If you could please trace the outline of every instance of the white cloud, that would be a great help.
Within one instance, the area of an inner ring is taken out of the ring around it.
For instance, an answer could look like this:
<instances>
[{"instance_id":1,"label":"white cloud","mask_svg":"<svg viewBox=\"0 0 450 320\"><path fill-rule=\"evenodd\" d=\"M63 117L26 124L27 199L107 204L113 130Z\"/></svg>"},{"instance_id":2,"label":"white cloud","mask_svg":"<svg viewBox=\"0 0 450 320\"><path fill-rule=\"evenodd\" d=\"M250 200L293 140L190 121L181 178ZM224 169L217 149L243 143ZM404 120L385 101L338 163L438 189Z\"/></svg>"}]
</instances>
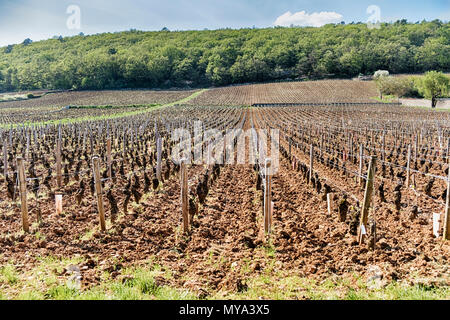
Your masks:
<instances>
[{"instance_id":1,"label":"white cloud","mask_svg":"<svg viewBox=\"0 0 450 320\"><path fill-rule=\"evenodd\" d=\"M293 14L289 11L284 14L278 17L274 23L275 26L288 26L292 25L299 26L308 26L319 27L331 23L336 23L341 22L343 17L341 14L334 12L322 12L318 13L316 12L309 14L304 11L297 12Z\"/></svg>"}]
</instances>

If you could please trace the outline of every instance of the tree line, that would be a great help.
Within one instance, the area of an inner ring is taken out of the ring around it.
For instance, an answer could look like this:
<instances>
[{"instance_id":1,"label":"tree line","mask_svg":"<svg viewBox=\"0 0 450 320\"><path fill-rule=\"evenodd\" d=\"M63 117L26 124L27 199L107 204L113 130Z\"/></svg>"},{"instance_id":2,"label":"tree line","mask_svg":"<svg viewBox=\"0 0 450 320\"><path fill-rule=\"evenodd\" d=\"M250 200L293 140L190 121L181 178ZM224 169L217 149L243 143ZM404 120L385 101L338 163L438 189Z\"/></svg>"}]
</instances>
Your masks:
<instances>
[{"instance_id":1,"label":"tree line","mask_svg":"<svg viewBox=\"0 0 450 320\"><path fill-rule=\"evenodd\" d=\"M305 27L253 29L230 29L195 31L172 31L146 32L133 30L117 33L109 33L87 36L83 34L73 37L55 37L49 40L36 42L26 39L23 43L0 48L0 91L43 89L85 89L190 87L297 79L348 78L362 74L372 74L377 70L387 70L391 73L416 73L434 70L448 72L450 68L450 24L437 20L429 22L411 23L402 20L395 23L383 23L379 29L370 29L364 24L330 24L319 28Z\"/></svg>"}]
</instances>

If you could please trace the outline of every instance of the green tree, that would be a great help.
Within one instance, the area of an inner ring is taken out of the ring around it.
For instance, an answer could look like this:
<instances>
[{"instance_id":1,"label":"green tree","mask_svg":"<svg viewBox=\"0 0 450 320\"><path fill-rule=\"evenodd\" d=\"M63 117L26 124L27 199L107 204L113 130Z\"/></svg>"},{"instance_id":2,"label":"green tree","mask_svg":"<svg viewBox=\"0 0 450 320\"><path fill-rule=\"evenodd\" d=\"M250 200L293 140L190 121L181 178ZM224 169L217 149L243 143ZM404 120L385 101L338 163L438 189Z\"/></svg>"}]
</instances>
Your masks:
<instances>
[{"instance_id":1,"label":"green tree","mask_svg":"<svg viewBox=\"0 0 450 320\"><path fill-rule=\"evenodd\" d=\"M393 95L399 98L414 90L414 82L410 78L404 77L396 77L381 75L376 78L375 81L380 94L380 98L382 99L384 95Z\"/></svg>"},{"instance_id":2,"label":"green tree","mask_svg":"<svg viewBox=\"0 0 450 320\"><path fill-rule=\"evenodd\" d=\"M449 40L444 38L432 38L426 40L424 44L418 49L415 57L417 64L421 66L421 71L426 70L443 70L447 69L450 64L450 46L448 43Z\"/></svg>"},{"instance_id":3,"label":"green tree","mask_svg":"<svg viewBox=\"0 0 450 320\"><path fill-rule=\"evenodd\" d=\"M64 37L62 42L53 39L35 42L28 39L21 45L0 47L0 71L3 75L0 90L55 89L63 88L92 89L134 87L151 87L215 85L305 77L313 79L353 77L359 74L372 74L377 70L388 70L393 73L417 73L432 70L450 72L450 23L437 21L415 24L400 21L396 23L382 23L380 29L369 30L365 24L329 25L319 28L306 27L200 31L174 31L146 32L134 30L85 36Z\"/></svg>"},{"instance_id":4,"label":"green tree","mask_svg":"<svg viewBox=\"0 0 450 320\"><path fill-rule=\"evenodd\" d=\"M28 38L26 39L21 43L25 46L30 45L33 41L29 38Z\"/></svg>"},{"instance_id":5,"label":"green tree","mask_svg":"<svg viewBox=\"0 0 450 320\"><path fill-rule=\"evenodd\" d=\"M424 98L431 99L432 103L432 108L435 108L437 104L437 99L444 96L448 94L449 88L449 83L450 79L441 72L431 71L426 73L424 77L418 81L418 88L420 93L424 95Z\"/></svg>"}]
</instances>

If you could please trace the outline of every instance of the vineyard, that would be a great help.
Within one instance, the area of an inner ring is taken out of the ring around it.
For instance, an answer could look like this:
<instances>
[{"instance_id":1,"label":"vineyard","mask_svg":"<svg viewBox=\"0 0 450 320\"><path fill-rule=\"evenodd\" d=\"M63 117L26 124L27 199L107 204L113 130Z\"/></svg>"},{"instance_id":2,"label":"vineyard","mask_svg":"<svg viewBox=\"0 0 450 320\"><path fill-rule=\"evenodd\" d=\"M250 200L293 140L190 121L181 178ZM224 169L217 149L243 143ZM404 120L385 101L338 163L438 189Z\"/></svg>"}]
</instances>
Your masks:
<instances>
[{"instance_id":1,"label":"vineyard","mask_svg":"<svg viewBox=\"0 0 450 320\"><path fill-rule=\"evenodd\" d=\"M25 108L32 108L47 107L60 108L67 105L86 106L111 105L114 106L124 106L146 104L150 101L156 104L164 104L179 100L191 95L196 91L182 90L167 91L151 90L107 90L103 91L79 91L38 93L40 98L22 101L0 102L0 109Z\"/></svg>"},{"instance_id":2,"label":"vineyard","mask_svg":"<svg viewBox=\"0 0 450 320\"><path fill-rule=\"evenodd\" d=\"M135 93L107 93L98 97L90 93L70 93L66 101L56 94L37 99L0 104L1 145L0 174L0 265L14 264L18 272L26 272L38 265L43 257L78 257L82 291L100 285L105 271L113 279L127 282L126 267L145 263L150 259L172 273L170 277L159 277L156 284L190 291L197 297L205 298L219 292L243 293L248 289L250 278L275 272L323 281L332 277L353 274L364 277L369 270L376 269L385 285L392 281L405 281L412 284L446 285L450 282L448 263L450 257L449 242L441 240L449 235L448 214L449 198L450 114L390 105L332 105L354 95L353 102L370 102L377 91L365 82L325 81L316 84L282 83L211 89L195 96L193 91L136 96L133 101L135 113L114 117L130 110L129 103ZM213 152L216 159L226 156L229 161L209 164L175 160L173 132L180 128L189 133L189 144L200 138L195 126L201 121L202 130L215 129L216 139L201 139L199 150L204 155ZM239 135L231 140L231 152L223 141L229 129L237 129L240 134L248 133L245 143L245 155L256 154L256 163L235 164L233 160L241 156L236 148ZM279 130L279 141L270 138L270 148L262 145L261 129ZM260 103L292 103L296 102L324 104L275 107L242 107ZM186 103L151 109L149 102L156 106L179 101ZM56 272L58 279L67 279L70 271ZM271 175L267 169L278 161L278 171ZM79 107L50 113L67 104ZM109 108L81 108L96 105L115 105ZM279 159L274 159L275 148L279 149ZM70 118L84 121L56 121Z\"/></svg>"},{"instance_id":3,"label":"vineyard","mask_svg":"<svg viewBox=\"0 0 450 320\"><path fill-rule=\"evenodd\" d=\"M265 104L308 103L330 103L350 101L367 103L374 102L371 98L378 96L376 87L372 82L368 82L347 80L324 80L322 81L288 82L245 85L230 87L215 88L208 91L196 98L191 100L189 104L196 105L217 105L221 106L234 105L234 106L260 104Z\"/></svg>"}]
</instances>

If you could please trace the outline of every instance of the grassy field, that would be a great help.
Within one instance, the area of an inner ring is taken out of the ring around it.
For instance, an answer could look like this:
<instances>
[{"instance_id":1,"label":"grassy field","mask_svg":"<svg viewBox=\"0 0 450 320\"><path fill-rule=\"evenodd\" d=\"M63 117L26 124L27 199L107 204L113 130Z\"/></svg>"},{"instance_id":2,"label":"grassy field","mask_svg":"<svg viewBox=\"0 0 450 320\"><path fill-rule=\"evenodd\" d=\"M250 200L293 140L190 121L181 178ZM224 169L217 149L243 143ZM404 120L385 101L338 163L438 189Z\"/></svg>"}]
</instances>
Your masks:
<instances>
[{"instance_id":1,"label":"grassy field","mask_svg":"<svg viewBox=\"0 0 450 320\"><path fill-rule=\"evenodd\" d=\"M373 97L370 98L374 100L375 100L379 102L388 103L394 103L398 102L398 98L392 95L385 95L381 100L379 96Z\"/></svg>"},{"instance_id":2,"label":"grassy field","mask_svg":"<svg viewBox=\"0 0 450 320\"><path fill-rule=\"evenodd\" d=\"M11 264L0 267L0 299L29 300L150 300L158 299L167 300L189 299L194 300L206 298L183 288L175 288L165 285L165 281L172 277L171 271L149 260L139 266L124 269L120 277L112 279L110 272L104 271L101 276L101 285L95 286L88 289L80 289L73 277L64 272L68 266L82 263L82 258L62 259L47 257L41 259L39 264L30 271L22 273ZM223 292L217 292L205 299L247 300L270 299L330 300L419 300L450 299L450 288L446 286L437 286L432 283L423 283L412 285L399 282L386 283L374 281L367 281L356 275L350 275L346 277L333 277L321 282L310 279L267 270L267 274L248 279L241 291L237 293Z\"/></svg>"},{"instance_id":3,"label":"grassy field","mask_svg":"<svg viewBox=\"0 0 450 320\"><path fill-rule=\"evenodd\" d=\"M0 95L0 102L13 101L19 101L28 99L27 95L25 94L7 94L3 95Z\"/></svg>"}]
</instances>

